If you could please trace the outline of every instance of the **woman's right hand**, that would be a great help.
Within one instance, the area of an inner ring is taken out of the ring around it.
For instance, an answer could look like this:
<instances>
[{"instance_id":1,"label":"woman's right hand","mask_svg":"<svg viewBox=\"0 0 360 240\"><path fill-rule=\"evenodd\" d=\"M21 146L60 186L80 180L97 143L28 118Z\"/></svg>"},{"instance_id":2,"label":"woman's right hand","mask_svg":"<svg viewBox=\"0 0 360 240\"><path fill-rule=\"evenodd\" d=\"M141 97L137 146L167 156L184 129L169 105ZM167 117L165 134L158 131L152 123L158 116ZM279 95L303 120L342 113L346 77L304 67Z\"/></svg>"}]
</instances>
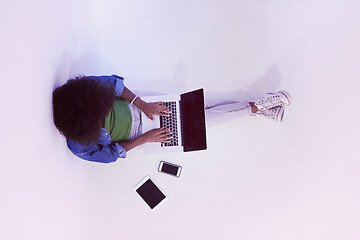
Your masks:
<instances>
[{"instance_id":1,"label":"woman's right hand","mask_svg":"<svg viewBox=\"0 0 360 240\"><path fill-rule=\"evenodd\" d=\"M161 128L156 128L158 129L153 129L143 134L143 135L145 142L168 142L173 138L169 129Z\"/></svg>"}]
</instances>

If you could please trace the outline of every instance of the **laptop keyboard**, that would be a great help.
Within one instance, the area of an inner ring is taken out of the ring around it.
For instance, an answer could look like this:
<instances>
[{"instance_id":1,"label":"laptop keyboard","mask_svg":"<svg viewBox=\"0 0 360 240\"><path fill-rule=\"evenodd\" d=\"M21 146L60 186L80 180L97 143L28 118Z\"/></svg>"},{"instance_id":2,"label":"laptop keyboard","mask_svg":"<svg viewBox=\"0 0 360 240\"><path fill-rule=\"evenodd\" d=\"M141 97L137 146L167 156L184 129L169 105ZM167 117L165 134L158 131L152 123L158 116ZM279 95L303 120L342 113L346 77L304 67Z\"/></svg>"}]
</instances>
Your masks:
<instances>
[{"instance_id":1,"label":"laptop keyboard","mask_svg":"<svg viewBox=\"0 0 360 240\"><path fill-rule=\"evenodd\" d=\"M161 143L161 147L173 146L177 146L179 145L178 140L178 136L177 119L177 115L176 102L174 101L170 102L164 102L164 105L171 111L171 115L168 117L166 117L160 116L160 127L163 127L169 129L172 133L172 138L169 143Z\"/></svg>"}]
</instances>

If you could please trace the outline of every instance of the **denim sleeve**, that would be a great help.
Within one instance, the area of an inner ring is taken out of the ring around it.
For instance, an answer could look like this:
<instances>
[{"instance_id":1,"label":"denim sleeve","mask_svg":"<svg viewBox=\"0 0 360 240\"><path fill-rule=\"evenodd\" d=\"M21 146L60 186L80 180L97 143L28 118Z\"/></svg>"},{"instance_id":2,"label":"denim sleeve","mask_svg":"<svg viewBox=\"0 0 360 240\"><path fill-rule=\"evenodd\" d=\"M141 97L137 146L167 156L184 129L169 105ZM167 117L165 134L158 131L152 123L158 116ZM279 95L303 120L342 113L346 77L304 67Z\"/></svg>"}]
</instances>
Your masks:
<instances>
[{"instance_id":1,"label":"denim sleeve","mask_svg":"<svg viewBox=\"0 0 360 240\"><path fill-rule=\"evenodd\" d=\"M111 84L113 87L115 91L115 95L116 97L120 97L125 87L123 82L124 80L124 78L116 75L113 75L109 76L87 76L87 77L99 80L107 84Z\"/></svg>"},{"instance_id":2,"label":"denim sleeve","mask_svg":"<svg viewBox=\"0 0 360 240\"><path fill-rule=\"evenodd\" d=\"M104 145L98 144L90 146L86 146L80 145L68 139L67 143L69 148L72 152L73 154L82 159L101 163L108 163L115 162L119 157L121 158L125 158L126 156L126 151L122 146L115 142L113 142L107 145Z\"/></svg>"}]
</instances>

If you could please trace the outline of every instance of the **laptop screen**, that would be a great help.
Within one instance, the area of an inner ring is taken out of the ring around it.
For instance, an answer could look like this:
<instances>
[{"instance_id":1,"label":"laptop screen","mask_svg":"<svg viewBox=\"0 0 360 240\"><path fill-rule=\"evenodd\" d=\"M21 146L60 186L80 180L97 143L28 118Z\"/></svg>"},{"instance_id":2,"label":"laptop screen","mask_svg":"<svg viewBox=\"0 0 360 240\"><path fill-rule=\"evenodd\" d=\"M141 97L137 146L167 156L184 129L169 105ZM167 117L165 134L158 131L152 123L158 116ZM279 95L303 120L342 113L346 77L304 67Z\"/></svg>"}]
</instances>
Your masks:
<instances>
[{"instance_id":1,"label":"laptop screen","mask_svg":"<svg viewBox=\"0 0 360 240\"><path fill-rule=\"evenodd\" d=\"M203 89L193 91L181 95L181 99L180 104L182 131L182 136L184 152L200 150L204 150L207 148L206 141L205 111L204 106L204 93Z\"/></svg>"}]
</instances>

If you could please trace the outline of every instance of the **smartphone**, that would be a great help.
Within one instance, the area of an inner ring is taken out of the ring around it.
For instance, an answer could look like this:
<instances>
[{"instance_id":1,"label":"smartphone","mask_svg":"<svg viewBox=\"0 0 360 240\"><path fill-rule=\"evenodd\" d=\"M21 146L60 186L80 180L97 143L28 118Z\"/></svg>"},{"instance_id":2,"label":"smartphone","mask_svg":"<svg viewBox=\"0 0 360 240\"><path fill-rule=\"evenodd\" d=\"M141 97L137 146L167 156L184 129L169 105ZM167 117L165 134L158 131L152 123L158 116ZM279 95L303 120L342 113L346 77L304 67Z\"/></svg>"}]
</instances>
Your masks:
<instances>
[{"instance_id":1,"label":"smartphone","mask_svg":"<svg viewBox=\"0 0 360 240\"><path fill-rule=\"evenodd\" d=\"M174 164L162 161L161 161L159 165L158 171L163 173L178 177L179 177L182 169L182 167Z\"/></svg>"}]
</instances>

